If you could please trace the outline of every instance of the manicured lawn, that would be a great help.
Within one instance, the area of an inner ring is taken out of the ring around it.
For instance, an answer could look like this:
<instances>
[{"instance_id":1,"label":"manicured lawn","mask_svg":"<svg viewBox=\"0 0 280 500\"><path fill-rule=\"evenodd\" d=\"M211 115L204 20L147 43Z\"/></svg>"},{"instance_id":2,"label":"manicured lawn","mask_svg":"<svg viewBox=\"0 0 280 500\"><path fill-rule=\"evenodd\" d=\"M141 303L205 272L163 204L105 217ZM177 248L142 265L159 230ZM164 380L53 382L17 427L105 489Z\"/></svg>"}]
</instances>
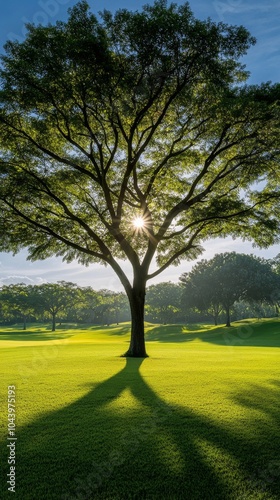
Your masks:
<instances>
[{"instance_id":1,"label":"manicured lawn","mask_svg":"<svg viewBox=\"0 0 280 500\"><path fill-rule=\"evenodd\" d=\"M7 438L7 385L16 385L17 436L16 449L16 500L92 500L158 499L237 500L280 499L280 324L279 320L258 322L254 320L235 324L231 329L202 325L147 325L147 350L150 357L143 360L119 357L127 348L129 324L103 328L59 329L54 334L43 326L26 332L13 328L1 328L0 333L1 363L1 482L0 498L14 498L7 490L8 457Z\"/></svg>"}]
</instances>

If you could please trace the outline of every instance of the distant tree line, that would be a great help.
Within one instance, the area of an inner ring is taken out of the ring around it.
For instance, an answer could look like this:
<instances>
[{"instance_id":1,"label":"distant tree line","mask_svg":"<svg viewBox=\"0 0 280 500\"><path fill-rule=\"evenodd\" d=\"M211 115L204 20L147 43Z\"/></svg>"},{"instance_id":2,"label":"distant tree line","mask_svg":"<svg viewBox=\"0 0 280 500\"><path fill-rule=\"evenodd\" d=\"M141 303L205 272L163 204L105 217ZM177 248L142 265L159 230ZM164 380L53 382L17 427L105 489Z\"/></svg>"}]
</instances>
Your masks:
<instances>
[{"instance_id":1,"label":"distant tree line","mask_svg":"<svg viewBox=\"0 0 280 500\"><path fill-rule=\"evenodd\" d=\"M231 321L251 317L270 317L278 315L280 304L280 255L270 261L250 255L232 252L215 255L211 260L202 260L195 265L190 272L183 273L179 279L179 283L165 282L150 286L147 290L145 316L146 321L158 323L188 323L213 320L215 324L223 322L230 327ZM0 323L5 324L22 323L25 330L27 322L43 322L51 320L51 327L54 332L58 322L97 324L106 325L130 320L129 304L125 294L105 289L97 291L90 287L81 287L71 282L61 281L57 283L46 283L38 285L14 284L0 287Z\"/></svg>"},{"instance_id":2,"label":"distant tree line","mask_svg":"<svg viewBox=\"0 0 280 500\"><path fill-rule=\"evenodd\" d=\"M3 323L9 323L22 322L25 330L27 320L31 322L38 321L44 322L51 319L52 331L55 331L57 323L63 322L98 324L108 324L114 322L129 321L129 311L127 299L124 293L119 293L104 289L104 290L95 291L90 287L82 287L70 282L61 281L57 283L46 283L39 285L30 285L20 284L4 285L0 290L0 321Z\"/></svg>"}]
</instances>

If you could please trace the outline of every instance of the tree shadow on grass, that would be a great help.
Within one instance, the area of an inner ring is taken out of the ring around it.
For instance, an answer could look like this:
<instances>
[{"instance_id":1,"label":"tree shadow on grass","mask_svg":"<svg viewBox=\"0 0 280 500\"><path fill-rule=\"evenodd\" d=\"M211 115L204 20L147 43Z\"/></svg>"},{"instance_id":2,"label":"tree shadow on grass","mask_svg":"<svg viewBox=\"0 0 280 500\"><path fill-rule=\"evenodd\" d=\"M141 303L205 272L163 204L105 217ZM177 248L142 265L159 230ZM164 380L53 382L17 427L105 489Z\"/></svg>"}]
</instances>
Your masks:
<instances>
[{"instance_id":1,"label":"tree shadow on grass","mask_svg":"<svg viewBox=\"0 0 280 500\"><path fill-rule=\"evenodd\" d=\"M189 329L183 325L172 324L170 325L164 325L156 326L151 328L146 332L145 337L147 341L172 342L185 342L192 341L196 338L198 334L189 333Z\"/></svg>"},{"instance_id":2,"label":"tree shadow on grass","mask_svg":"<svg viewBox=\"0 0 280 500\"><path fill-rule=\"evenodd\" d=\"M212 343L217 345L240 346L269 347L280 347L280 322L278 321L252 323L245 320L245 321L234 323L229 328L221 326L209 328L207 331L207 325L202 325L201 329L206 331L200 331L196 328L196 333L189 333L190 329L183 325L175 325L157 326L149 330L146 334L146 340L167 343L175 343L199 341Z\"/></svg>"},{"instance_id":3,"label":"tree shadow on grass","mask_svg":"<svg viewBox=\"0 0 280 500\"><path fill-rule=\"evenodd\" d=\"M0 332L0 343L2 339L3 340L22 342L31 341L46 341L66 339L71 337L75 334L59 332L52 332L32 331L34 332L24 331L7 332L3 331L5 332Z\"/></svg>"},{"instance_id":4,"label":"tree shadow on grass","mask_svg":"<svg viewBox=\"0 0 280 500\"><path fill-rule=\"evenodd\" d=\"M108 335L113 336L124 336L130 334L130 332L131 328L129 324L129 326L125 326L121 327L120 326L116 326L107 331Z\"/></svg>"},{"instance_id":5,"label":"tree shadow on grass","mask_svg":"<svg viewBox=\"0 0 280 500\"><path fill-rule=\"evenodd\" d=\"M120 336L125 335L130 333L131 327L130 321L129 323L122 324L124 323L113 323L105 325L104 324L96 325L90 327L87 329L93 332L93 333L96 332L100 333L100 331L107 334L108 335L113 335Z\"/></svg>"},{"instance_id":6,"label":"tree shadow on grass","mask_svg":"<svg viewBox=\"0 0 280 500\"><path fill-rule=\"evenodd\" d=\"M229 426L213 420L188 408L168 403L159 397L147 383L141 374L142 359L127 358L123 369L107 380L91 387L87 394L70 405L40 417L17 432L17 498L24 500L97 500L142 500L176 499L206 500L275 499L280 497L279 475L269 476L272 463L275 469L280 447L279 425L280 418L274 407L279 401L279 386L272 383L270 387L255 389L253 398L249 389L244 393L234 393L233 397L238 405L258 411L249 426L240 419L240 426L228 419ZM1 498L10 498L5 485ZM259 470L268 472L260 477ZM270 428L265 425L268 419ZM2 449L7 450L5 442Z\"/></svg>"}]
</instances>

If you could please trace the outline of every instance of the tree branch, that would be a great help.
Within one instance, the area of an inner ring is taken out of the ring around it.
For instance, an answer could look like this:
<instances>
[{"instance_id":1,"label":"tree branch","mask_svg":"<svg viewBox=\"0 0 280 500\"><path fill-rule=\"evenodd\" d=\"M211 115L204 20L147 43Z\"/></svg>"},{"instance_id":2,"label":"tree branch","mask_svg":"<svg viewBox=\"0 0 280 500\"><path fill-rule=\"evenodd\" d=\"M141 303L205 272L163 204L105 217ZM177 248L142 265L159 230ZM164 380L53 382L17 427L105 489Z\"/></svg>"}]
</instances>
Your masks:
<instances>
[{"instance_id":1,"label":"tree branch","mask_svg":"<svg viewBox=\"0 0 280 500\"><path fill-rule=\"evenodd\" d=\"M190 239L187 245L173 254L164 265L159 268L158 270L151 274L150 273L147 277L147 281L155 277L165 270L166 269L178 258L192 248L196 248L196 245L192 245L195 239L202 230L204 228L202 227L197 229L197 230Z\"/></svg>"}]
</instances>

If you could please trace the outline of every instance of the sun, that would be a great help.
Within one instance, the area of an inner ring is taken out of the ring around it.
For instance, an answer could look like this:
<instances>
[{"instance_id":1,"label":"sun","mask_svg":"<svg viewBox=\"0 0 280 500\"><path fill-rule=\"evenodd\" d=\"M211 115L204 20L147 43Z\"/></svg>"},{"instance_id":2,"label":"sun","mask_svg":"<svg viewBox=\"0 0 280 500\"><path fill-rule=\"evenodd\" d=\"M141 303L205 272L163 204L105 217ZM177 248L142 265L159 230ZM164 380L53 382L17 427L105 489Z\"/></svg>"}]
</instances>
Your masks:
<instances>
[{"instance_id":1,"label":"sun","mask_svg":"<svg viewBox=\"0 0 280 500\"><path fill-rule=\"evenodd\" d=\"M142 217L138 217L133 220L133 225L136 229L140 229L144 227L145 223L144 219Z\"/></svg>"}]
</instances>

